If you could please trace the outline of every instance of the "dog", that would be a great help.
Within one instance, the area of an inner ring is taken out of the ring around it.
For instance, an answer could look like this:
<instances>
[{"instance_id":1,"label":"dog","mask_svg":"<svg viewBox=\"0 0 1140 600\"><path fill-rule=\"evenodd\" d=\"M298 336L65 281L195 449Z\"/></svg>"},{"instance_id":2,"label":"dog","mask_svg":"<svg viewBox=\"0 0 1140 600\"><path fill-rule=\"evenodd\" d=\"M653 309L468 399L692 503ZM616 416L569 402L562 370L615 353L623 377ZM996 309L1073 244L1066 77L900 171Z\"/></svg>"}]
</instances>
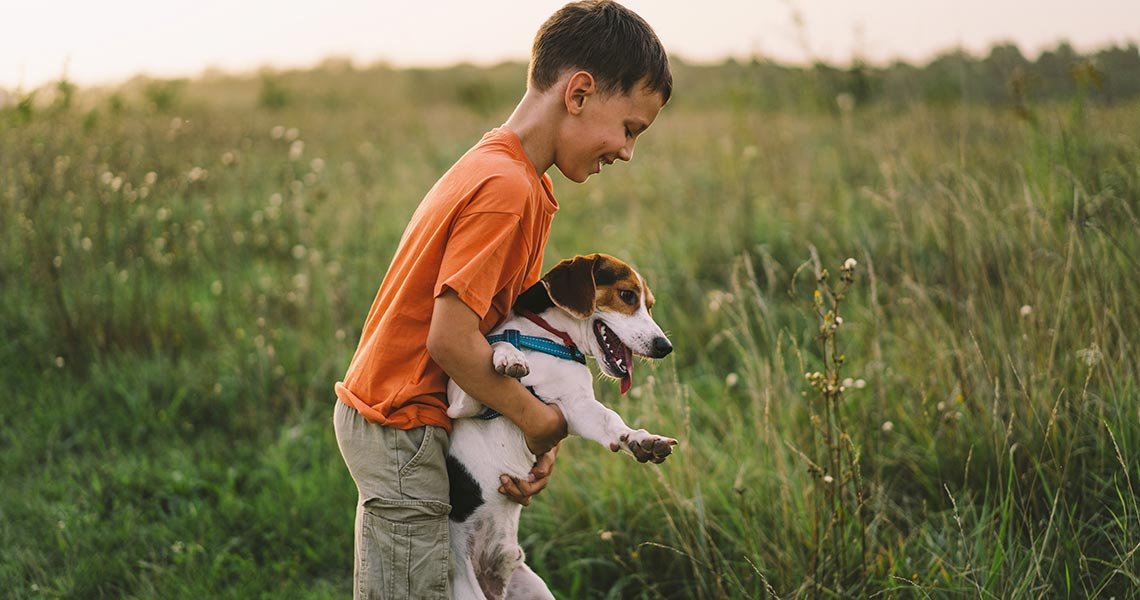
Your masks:
<instances>
[{"instance_id":1,"label":"dog","mask_svg":"<svg viewBox=\"0 0 1140 600\"><path fill-rule=\"evenodd\" d=\"M596 401L585 355L593 356L604 374L620 380L623 395L631 387L634 355L660 359L672 351L672 344L649 313L655 299L642 277L628 264L606 254L592 254L562 261L519 297L512 315L490 335L496 372L516 378L542 401L559 407L567 422L569 434L591 439L614 451L626 450L641 462L663 462L678 441L628 427L617 413ZM448 384L449 416L454 420L447 463L451 489L450 535L452 596L455 600L517 598L554 598L541 578L525 564L525 555L517 540L520 505L497 493L501 473L524 479L537 459L528 448L521 430L506 418L499 418L453 383ZM519 336L556 348L563 356L510 344Z\"/></svg>"}]
</instances>

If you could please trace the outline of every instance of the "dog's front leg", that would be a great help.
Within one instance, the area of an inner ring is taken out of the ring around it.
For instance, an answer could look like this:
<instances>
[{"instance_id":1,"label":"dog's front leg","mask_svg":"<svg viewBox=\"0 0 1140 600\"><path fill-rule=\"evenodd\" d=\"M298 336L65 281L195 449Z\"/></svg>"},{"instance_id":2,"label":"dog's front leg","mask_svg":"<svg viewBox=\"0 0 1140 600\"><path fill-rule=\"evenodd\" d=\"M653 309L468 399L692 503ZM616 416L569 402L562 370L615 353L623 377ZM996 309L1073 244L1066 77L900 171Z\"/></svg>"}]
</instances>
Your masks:
<instances>
[{"instance_id":1,"label":"dog's front leg","mask_svg":"<svg viewBox=\"0 0 1140 600\"><path fill-rule=\"evenodd\" d=\"M497 342L492 344L493 354L493 364L496 372L502 375L518 379L522 378L529 374L529 365L524 354L520 350L509 343L505 342Z\"/></svg>"},{"instance_id":2,"label":"dog's front leg","mask_svg":"<svg viewBox=\"0 0 1140 600\"><path fill-rule=\"evenodd\" d=\"M591 388L572 395L557 402L567 422L569 433L595 441L615 452L623 449L628 451L640 462L662 463L678 443L675 439L652 434L643 429L634 430L627 426L619 414L598 402L594 396Z\"/></svg>"}]
</instances>

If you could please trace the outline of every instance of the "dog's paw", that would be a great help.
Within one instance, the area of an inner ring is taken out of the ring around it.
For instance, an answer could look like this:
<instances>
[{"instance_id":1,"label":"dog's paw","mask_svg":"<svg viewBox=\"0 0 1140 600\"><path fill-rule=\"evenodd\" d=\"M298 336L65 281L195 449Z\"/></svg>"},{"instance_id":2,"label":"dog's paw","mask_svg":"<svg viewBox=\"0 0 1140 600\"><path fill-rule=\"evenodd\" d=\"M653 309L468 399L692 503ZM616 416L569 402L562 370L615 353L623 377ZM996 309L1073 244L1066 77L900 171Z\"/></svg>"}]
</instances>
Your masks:
<instances>
[{"instance_id":1,"label":"dog's paw","mask_svg":"<svg viewBox=\"0 0 1140 600\"><path fill-rule=\"evenodd\" d=\"M622 435L620 440L639 462L646 462L661 463L672 453L673 447L679 443L676 439L650 434L645 429L631 431ZM618 451L621 447L611 443L611 450Z\"/></svg>"},{"instance_id":2,"label":"dog's paw","mask_svg":"<svg viewBox=\"0 0 1140 600\"><path fill-rule=\"evenodd\" d=\"M525 357L521 351L508 343L500 342L493 345L494 354L493 359L494 368L499 375L507 376L518 379L522 378L529 374L529 365Z\"/></svg>"}]
</instances>

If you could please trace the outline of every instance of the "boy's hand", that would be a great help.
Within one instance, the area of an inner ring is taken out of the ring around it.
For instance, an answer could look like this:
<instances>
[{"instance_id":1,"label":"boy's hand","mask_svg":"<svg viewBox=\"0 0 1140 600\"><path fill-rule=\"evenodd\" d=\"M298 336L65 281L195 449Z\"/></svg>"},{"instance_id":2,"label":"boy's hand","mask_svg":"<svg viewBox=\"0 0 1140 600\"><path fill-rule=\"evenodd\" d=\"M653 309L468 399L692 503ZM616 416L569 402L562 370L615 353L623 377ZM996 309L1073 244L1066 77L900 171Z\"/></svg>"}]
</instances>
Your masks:
<instances>
[{"instance_id":1,"label":"boy's hand","mask_svg":"<svg viewBox=\"0 0 1140 600\"><path fill-rule=\"evenodd\" d=\"M513 501L523 506L529 506L532 498L547 487L559 447L555 445L551 450L539 456L526 480L516 479L504 474L500 478L501 484L498 491Z\"/></svg>"}]
</instances>

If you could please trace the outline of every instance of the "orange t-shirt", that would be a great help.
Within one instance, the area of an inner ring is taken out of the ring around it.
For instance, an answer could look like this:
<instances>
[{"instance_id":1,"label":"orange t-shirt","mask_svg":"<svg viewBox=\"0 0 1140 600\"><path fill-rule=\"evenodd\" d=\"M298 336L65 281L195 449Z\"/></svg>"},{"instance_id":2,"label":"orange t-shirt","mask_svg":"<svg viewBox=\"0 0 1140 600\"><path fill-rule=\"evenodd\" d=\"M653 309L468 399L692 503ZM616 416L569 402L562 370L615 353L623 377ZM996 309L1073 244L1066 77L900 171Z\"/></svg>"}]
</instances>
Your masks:
<instances>
[{"instance_id":1,"label":"orange t-shirt","mask_svg":"<svg viewBox=\"0 0 1140 600\"><path fill-rule=\"evenodd\" d=\"M367 317L355 355L343 380L334 386L339 400L359 411L367 420L404 430L430 424L451 430L450 420L446 415L446 374L429 356L426 344L435 299L448 287L481 318L479 329L484 335L504 320L519 294L540 279L543 254L552 218L558 208L549 176L537 174L515 133L502 126L486 134L432 188L412 216Z\"/></svg>"}]
</instances>

